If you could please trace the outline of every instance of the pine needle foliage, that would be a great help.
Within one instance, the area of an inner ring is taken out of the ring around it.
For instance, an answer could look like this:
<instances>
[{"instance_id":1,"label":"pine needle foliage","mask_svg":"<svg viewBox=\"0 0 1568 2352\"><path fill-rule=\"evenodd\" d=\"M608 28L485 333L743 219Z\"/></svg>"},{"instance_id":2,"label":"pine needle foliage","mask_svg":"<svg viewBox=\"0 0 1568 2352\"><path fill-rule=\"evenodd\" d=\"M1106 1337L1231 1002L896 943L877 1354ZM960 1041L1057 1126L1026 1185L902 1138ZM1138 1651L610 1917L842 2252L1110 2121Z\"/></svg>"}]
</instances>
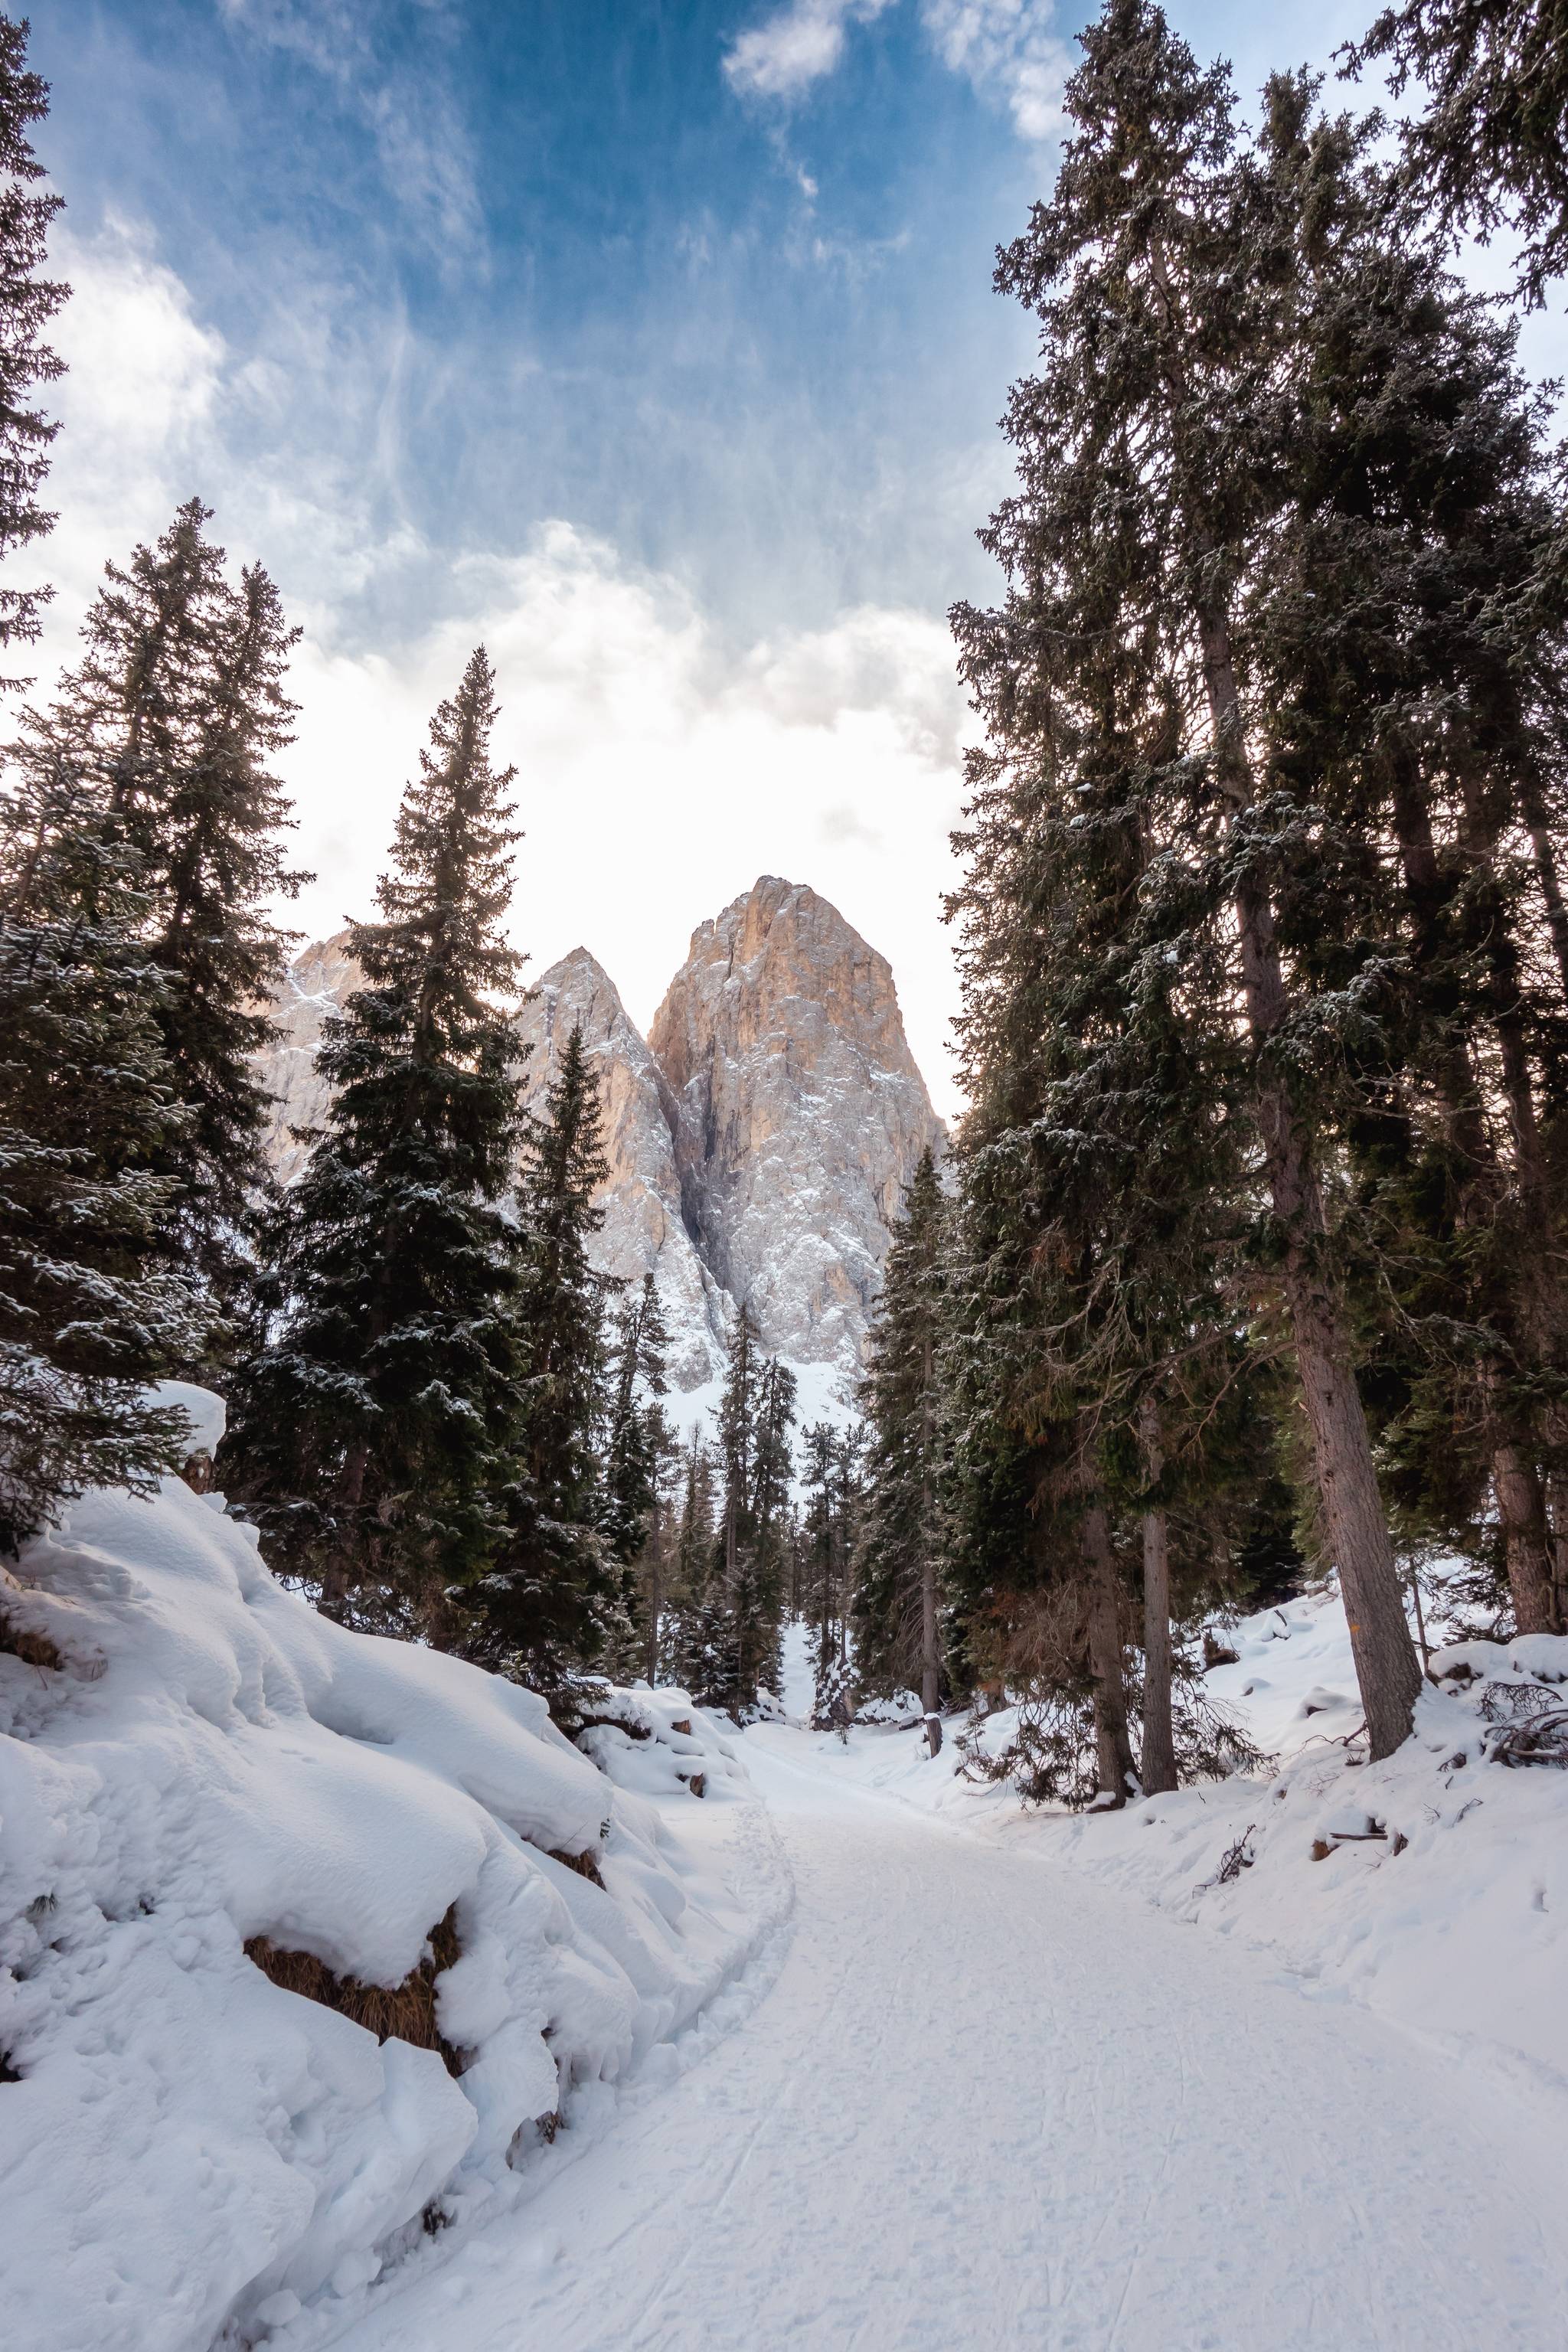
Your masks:
<instances>
[{"instance_id":1,"label":"pine needle foliage","mask_svg":"<svg viewBox=\"0 0 1568 2352\"><path fill-rule=\"evenodd\" d=\"M349 949L364 980L325 1026L319 1066L333 1098L302 1174L271 1213L265 1239L274 1332L237 1380L225 1482L252 1507L278 1564L316 1587L328 1614L450 1638L451 1591L471 1585L493 1562L506 1528L500 1507L520 1370L515 1306L522 1283L521 1234L508 1201L521 1131L521 1049L506 1010L521 962L502 934L516 835L507 794L514 771L493 768L494 677L482 647L469 660L456 696L439 706L396 821L391 864L375 893L381 919L350 925Z\"/></svg>"}]
</instances>

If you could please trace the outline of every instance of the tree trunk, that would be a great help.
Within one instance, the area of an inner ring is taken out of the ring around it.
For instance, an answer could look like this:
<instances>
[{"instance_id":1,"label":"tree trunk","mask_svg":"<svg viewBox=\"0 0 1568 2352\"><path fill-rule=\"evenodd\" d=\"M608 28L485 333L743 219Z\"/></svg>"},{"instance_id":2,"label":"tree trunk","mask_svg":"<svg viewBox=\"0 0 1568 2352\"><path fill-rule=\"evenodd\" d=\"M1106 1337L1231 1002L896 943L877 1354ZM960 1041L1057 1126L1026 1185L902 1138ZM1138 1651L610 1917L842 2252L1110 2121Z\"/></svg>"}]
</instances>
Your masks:
<instances>
[{"instance_id":1,"label":"tree trunk","mask_svg":"<svg viewBox=\"0 0 1568 2352\"><path fill-rule=\"evenodd\" d=\"M1094 1709L1100 1788L1111 1795L1117 1807L1124 1806L1136 1775L1127 1718L1122 1643L1115 1568L1105 1510L1097 1501L1085 1511L1080 1539L1088 1574L1086 1621L1090 1668L1094 1685Z\"/></svg>"},{"instance_id":2,"label":"tree trunk","mask_svg":"<svg viewBox=\"0 0 1568 2352\"><path fill-rule=\"evenodd\" d=\"M939 1706L941 1665L939 1643L936 1559L931 1532L931 1466L932 1442L931 1397L934 1370L932 1337L929 1326L922 1337L921 1466L921 1697L929 1754L934 1758L941 1749L942 1735Z\"/></svg>"},{"instance_id":3,"label":"tree trunk","mask_svg":"<svg viewBox=\"0 0 1568 2352\"><path fill-rule=\"evenodd\" d=\"M1513 1444L1499 1444L1491 1451L1494 1495L1504 1536L1508 1579L1519 1633L1557 1632L1553 1570L1542 1480L1533 1466Z\"/></svg>"},{"instance_id":4,"label":"tree trunk","mask_svg":"<svg viewBox=\"0 0 1568 2352\"><path fill-rule=\"evenodd\" d=\"M1144 1667L1143 1696L1142 1785L1145 1796L1174 1790L1177 1785L1172 1707L1172 1657L1168 1517L1163 1504L1153 1504L1142 1517ZM1141 1401L1140 1429L1147 1482L1156 1488L1164 1466L1158 1403L1151 1394Z\"/></svg>"},{"instance_id":5,"label":"tree trunk","mask_svg":"<svg viewBox=\"0 0 1568 2352\"><path fill-rule=\"evenodd\" d=\"M347 1600L355 1580L352 1555L341 1538L323 1566L318 1612L340 1622L343 1622ZM337 1482L335 1500L349 1512L356 1512L362 1501L369 1458L369 1447L362 1444L351 1448Z\"/></svg>"},{"instance_id":6,"label":"tree trunk","mask_svg":"<svg viewBox=\"0 0 1568 2352\"><path fill-rule=\"evenodd\" d=\"M1243 882L1235 898L1248 1025L1261 1061L1255 1101L1272 1205L1283 1234L1282 1280L1312 1444L1315 1481L1329 1545L1340 1572L1372 1757L1390 1755L1409 1736L1420 1678L1339 1299L1327 1268L1328 1223L1307 1135L1286 1081L1268 1068L1267 1053L1289 1010L1271 906L1256 883ZM1237 814L1253 796L1227 629L1211 615L1199 620L1218 772Z\"/></svg>"}]
</instances>

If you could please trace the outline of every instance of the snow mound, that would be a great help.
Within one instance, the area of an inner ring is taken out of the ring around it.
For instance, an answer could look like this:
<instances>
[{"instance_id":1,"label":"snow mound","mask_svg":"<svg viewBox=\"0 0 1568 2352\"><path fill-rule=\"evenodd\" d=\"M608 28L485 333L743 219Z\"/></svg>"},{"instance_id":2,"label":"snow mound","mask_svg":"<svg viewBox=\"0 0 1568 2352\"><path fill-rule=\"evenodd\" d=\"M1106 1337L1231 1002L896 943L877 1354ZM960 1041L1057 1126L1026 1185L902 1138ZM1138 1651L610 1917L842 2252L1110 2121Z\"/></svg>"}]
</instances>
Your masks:
<instances>
[{"instance_id":1,"label":"snow mound","mask_svg":"<svg viewBox=\"0 0 1568 2352\"><path fill-rule=\"evenodd\" d=\"M452 1658L337 1628L274 1581L258 1557L255 1530L225 1517L222 1499L169 1480L151 1501L103 1491L85 1497L0 1586L0 2255L10 2341L43 2352L191 2352L256 2340L314 2299L355 2294L426 2228L464 2217L500 2191L582 2086L618 2081L687 2027L748 1958L763 1923L679 1828L744 1794L744 1776L710 1721L676 1694L612 1694L611 1706L648 1716L648 1749L669 1762L662 1776L578 1752L533 1694ZM442 2049L377 2035L330 2002L337 1987L421 1988ZM263 1972L270 1953L299 1983L330 1989L313 1999ZM209 1439L216 1400L181 1394Z\"/></svg>"}]
</instances>

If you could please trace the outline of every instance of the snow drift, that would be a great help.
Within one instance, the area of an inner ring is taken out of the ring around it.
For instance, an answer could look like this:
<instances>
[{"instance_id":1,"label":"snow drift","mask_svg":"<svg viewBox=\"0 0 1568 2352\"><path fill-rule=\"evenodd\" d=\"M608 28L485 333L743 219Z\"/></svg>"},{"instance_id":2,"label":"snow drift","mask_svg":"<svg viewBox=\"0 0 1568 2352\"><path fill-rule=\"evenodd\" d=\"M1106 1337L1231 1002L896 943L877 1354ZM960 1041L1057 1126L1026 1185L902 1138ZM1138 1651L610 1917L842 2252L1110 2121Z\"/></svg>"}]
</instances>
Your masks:
<instances>
[{"instance_id":1,"label":"snow drift","mask_svg":"<svg viewBox=\"0 0 1568 2352\"><path fill-rule=\"evenodd\" d=\"M609 1773L563 1738L533 1694L452 1658L338 1628L278 1585L258 1558L255 1530L225 1517L221 1498L168 1480L153 1500L93 1493L0 1584L0 2257L10 2341L37 2352L206 2352L216 2338L249 2343L320 2294L352 2294L407 2243L491 2199L584 2084L617 2081L689 2023L749 1955L761 1924L710 1863L714 1805L743 1793L743 1777L712 1726L676 1693L618 1694L628 1728L598 1731ZM267 1974L267 1961L292 1982L394 1988L431 2013L436 2048L387 2038ZM216 1401L185 1391L209 1450L222 1429ZM671 1824L703 1816L700 1852Z\"/></svg>"}]
</instances>

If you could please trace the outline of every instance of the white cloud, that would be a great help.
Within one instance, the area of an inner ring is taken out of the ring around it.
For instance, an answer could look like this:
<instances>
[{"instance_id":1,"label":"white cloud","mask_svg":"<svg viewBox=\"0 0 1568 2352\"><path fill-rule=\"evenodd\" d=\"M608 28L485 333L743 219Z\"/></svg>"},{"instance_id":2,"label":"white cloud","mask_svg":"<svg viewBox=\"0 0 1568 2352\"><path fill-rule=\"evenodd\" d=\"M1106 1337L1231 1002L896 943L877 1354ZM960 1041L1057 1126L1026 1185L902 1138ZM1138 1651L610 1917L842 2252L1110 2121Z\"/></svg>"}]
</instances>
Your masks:
<instances>
[{"instance_id":1,"label":"white cloud","mask_svg":"<svg viewBox=\"0 0 1568 2352\"><path fill-rule=\"evenodd\" d=\"M921 17L928 39L945 67L965 78L977 91L1005 105L1022 139L1043 142L1060 127L1062 91L1070 65L1068 48L1053 31L1051 0L921 0ZM737 37L723 57L724 70L733 88L745 95L791 100L838 68L846 50L846 26L879 17L893 0L788 0L788 4Z\"/></svg>"},{"instance_id":2,"label":"white cloud","mask_svg":"<svg viewBox=\"0 0 1568 2352\"><path fill-rule=\"evenodd\" d=\"M319 873L289 922L319 937L365 910L435 703L452 690L472 645L486 642L500 678L500 754L518 763L521 844L513 927L536 971L582 940L602 957L638 1022L647 1024L693 929L767 870L814 885L892 961L913 1048L942 1108L953 1107L946 1034L957 992L938 901L952 877L947 838L959 802L958 744L966 719L944 623L921 611L865 604L737 646L677 581L631 566L614 547L560 520L506 556L443 557L399 513L332 453L290 442L310 384L287 371L287 404L268 372L237 362L145 239L121 229L60 247L56 258L78 289L58 338L71 364L50 499L62 511L47 567L60 589L44 661L64 660L103 559L161 530L178 499L200 490L235 558L261 556L306 632L291 678L301 718L285 768L299 814L298 860ZM368 650L346 618L412 576L420 582L419 619Z\"/></svg>"},{"instance_id":3,"label":"white cloud","mask_svg":"<svg viewBox=\"0 0 1568 2352\"><path fill-rule=\"evenodd\" d=\"M765 98L790 99L837 68L844 53L847 23L870 21L881 14L893 0L790 0L788 5L737 37L723 58L724 69L733 88L744 93Z\"/></svg>"},{"instance_id":4,"label":"white cloud","mask_svg":"<svg viewBox=\"0 0 1568 2352\"><path fill-rule=\"evenodd\" d=\"M999 97L1007 106L1020 137L1036 142L1052 136L1060 126L1062 92L1071 66L1068 47L1051 29L1052 9L1041 0L922 0L921 15L927 35L945 66L966 78L982 95Z\"/></svg>"}]
</instances>

